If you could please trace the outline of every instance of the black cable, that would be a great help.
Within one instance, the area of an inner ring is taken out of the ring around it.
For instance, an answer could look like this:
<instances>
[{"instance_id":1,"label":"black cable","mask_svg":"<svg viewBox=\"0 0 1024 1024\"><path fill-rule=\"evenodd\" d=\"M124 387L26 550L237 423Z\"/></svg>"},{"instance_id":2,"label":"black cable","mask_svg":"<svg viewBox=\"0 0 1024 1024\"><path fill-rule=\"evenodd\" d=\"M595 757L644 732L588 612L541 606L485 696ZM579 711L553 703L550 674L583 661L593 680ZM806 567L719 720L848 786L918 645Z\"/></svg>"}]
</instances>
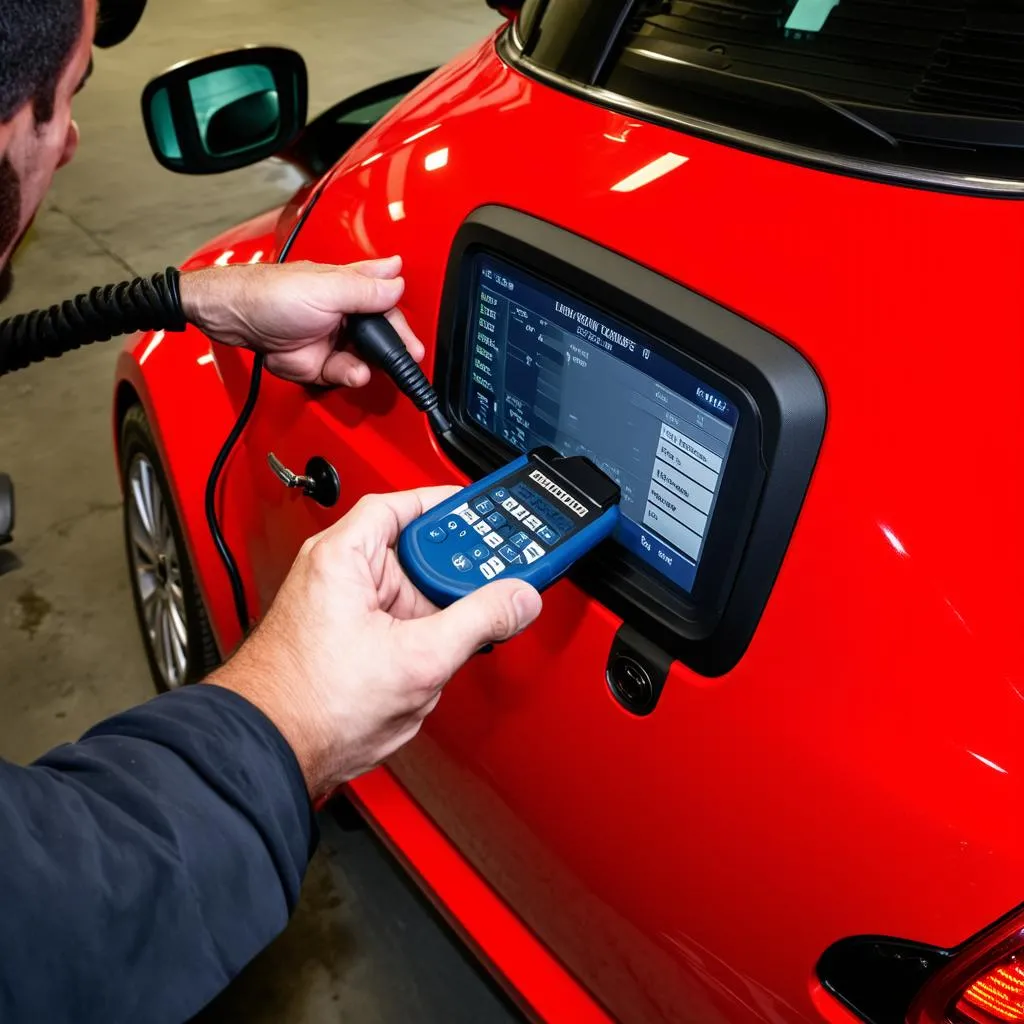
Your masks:
<instances>
[{"instance_id":1,"label":"black cable","mask_svg":"<svg viewBox=\"0 0 1024 1024\"><path fill-rule=\"evenodd\" d=\"M441 410L438 396L424 373L408 351L394 327L381 315L353 315L346 318L346 335L351 338L359 355L369 364L378 366L388 374L402 393L424 412L441 435L451 439L451 425ZM208 479L206 494L206 515L211 535L229 577L237 616L244 635L248 631L250 621L244 585L235 559L221 529L216 510L216 499L219 480L231 452L243 433L258 400L264 362L262 355L255 355L248 395L232 430L217 456ZM299 226L297 226L284 248L278 262L285 260Z\"/></svg>"},{"instance_id":2,"label":"black cable","mask_svg":"<svg viewBox=\"0 0 1024 1024\"><path fill-rule=\"evenodd\" d=\"M0 376L96 342L109 340L114 336L148 330L183 331L187 324L180 299L180 272L172 267L150 278L98 288L49 309L19 315L0 323ZM252 414L258 397L264 358L257 353L254 360L248 395L236 423L217 456L207 483L205 511L212 538L229 576L237 614L244 633L248 629L249 617L244 589L237 564L220 528L216 512L217 483L229 456ZM283 259L294 237L294 232L282 254Z\"/></svg>"},{"instance_id":3,"label":"black cable","mask_svg":"<svg viewBox=\"0 0 1024 1024\"><path fill-rule=\"evenodd\" d=\"M235 558L221 528L216 507L216 500L219 481L231 452L239 440L255 408L259 395L265 357L257 353L254 357L247 397L232 429L219 452L208 476L205 498L205 513L210 534L219 554L230 582L236 614L244 638L250 627L250 618L243 580ZM312 197L293 227L282 248L276 262L280 264L286 261L302 227L323 193L331 176L327 175Z\"/></svg>"},{"instance_id":4,"label":"black cable","mask_svg":"<svg viewBox=\"0 0 1024 1024\"><path fill-rule=\"evenodd\" d=\"M88 293L49 308L15 316L0 323L0 376L96 342L106 341L115 336L146 330L182 331L187 326L180 298L180 272L173 267L151 277L93 289Z\"/></svg>"},{"instance_id":5,"label":"black cable","mask_svg":"<svg viewBox=\"0 0 1024 1024\"><path fill-rule=\"evenodd\" d=\"M381 314L369 315L351 315L346 318L346 335L352 339L359 354L365 361L382 369L393 379L396 385L429 419L439 434L452 441L451 426L440 407L439 399L431 384L408 351L394 327ZM252 414L258 399L264 363L263 357L257 354L254 359L248 394L234 426L217 456L207 482L205 506L208 527L229 578L233 595L236 613L243 635L249 631L250 621L244 586L237 563L221 529L216 509L217 490L220 478L231 452L240 438ZM311 200L283 246L277 262L284 263L306 219L323 192L324 184Z\"/></svg>"},{"instance_id":6,"label":"black cable","mask_svg":"<svg viewBox=\"0 0 1024 1024\"><path fill-rule=\"evenodd\" d=\"M380 314L370 315L354 314L346 318L346 335L352 339L359 354L368 364L377 365L389 375L401 392L407 396L420 411L425 413L441 435L448 435L451 425L441 410L439 397L420 367L408 351L397 332L388 320Z\"/></svg>"},{"instance_id":7,"label":"black cable","mask_svg":"<svg viewBox=\"0 0 1024 1024\"><path fill-rule=\"evenodd\" d=\"M96 342L109 340L114 336L149 330L183 331L187 324L180 298L180 272L172 266L161 274L98 288L45 310L22 314L0 323L0 376ZM347 333L366 362L380 366L427 417L442 436L450 437L451 426L441 410L437 394L391 324L382 315L352 316L347 319ZM229 578L236 613L243 635L249 631L250 619L244 585L238 565L221 528L216 506L218 485L229 458L251 418L258 400L265 357L255 354L247 396L232 429L218 453L208 477L205 495L205 513L210 534ZM303 224L324 190L322 185L294 226L276 262L285 262Z\"/></svg>"},{"instance_id":8,"label":"black cable","mask_svg":"<svg viewBox=\"0 0 1024 1024\"><path fill-rule=\"evenodd\" d=\"M264 362L264 355L257 353L254 357L247 397L236 421L214 462L208 477L205 495L205 513L211 537L224 565L231 586L236 614L244 636L248 631L250 621L246 596L241 574L230 547L221 529L216 507L217 490L220 477L231 453L241 436L254 410L258 399Z\"/></svg>"}]
</instances>

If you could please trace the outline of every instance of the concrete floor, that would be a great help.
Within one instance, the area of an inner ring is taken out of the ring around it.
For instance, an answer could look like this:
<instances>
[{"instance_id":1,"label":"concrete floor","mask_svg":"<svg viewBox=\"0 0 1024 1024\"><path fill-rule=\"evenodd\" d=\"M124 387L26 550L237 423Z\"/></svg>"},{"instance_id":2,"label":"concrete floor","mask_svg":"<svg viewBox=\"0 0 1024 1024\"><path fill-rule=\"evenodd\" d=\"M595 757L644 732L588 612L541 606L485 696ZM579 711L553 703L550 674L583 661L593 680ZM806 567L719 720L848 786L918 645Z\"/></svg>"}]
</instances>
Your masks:
<instances>
[{"instance_id":1,"label":"concrete floor","mask_svg":"<svg viewBox=\"0 0 1024 1024\"><path fill-rule=\"evenodd\" d=\"M443 62L495 26L496 17L481 0L373 0L179 0L153 3L136 35L121 49L96 53L96 72L75 106L84 139L77 161L63 172L16 263L17 285L2 315L49 304L92 286L163 268L226 227L284 199L290 178L272 163L213 179L178 177L160 169L149 153L138 110L140 90L151 75L179 59L246 42L272 42L298 48L310 67L312 112L388 77ZM110 438L110 392L117 345L99 346L0 380L0 469L12 473L19 489L16 544L0 552L0 756L23 764L58 743L73 740L96 721L153 693L132 611L121 540L120 505ZM327 820L324 848L311 870L302 909L282 939L202 1018L207 1021L502 1021L515 1016L474 972L365 834L346 832Z\"/></svg>"}]
</instances>

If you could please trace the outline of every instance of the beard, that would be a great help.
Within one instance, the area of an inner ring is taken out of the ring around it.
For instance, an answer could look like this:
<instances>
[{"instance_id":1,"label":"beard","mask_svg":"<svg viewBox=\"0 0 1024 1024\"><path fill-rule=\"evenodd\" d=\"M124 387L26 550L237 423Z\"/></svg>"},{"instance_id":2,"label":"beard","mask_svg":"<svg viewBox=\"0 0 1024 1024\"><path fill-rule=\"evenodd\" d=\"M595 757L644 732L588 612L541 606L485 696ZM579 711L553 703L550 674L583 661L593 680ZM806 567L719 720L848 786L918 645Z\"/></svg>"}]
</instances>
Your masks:
<instances>
[{"instance_id":1,"label":"beard","mask_svg":"<svg viewBox=\"0 0 1024 1024\"><path fill-rule=\"evenodd\" d=\"M4 156L0 161L0 254L7 254L6 261L0 269L0 303L8 297L13 286L13 273L11 259L18 240L21 212L21 191L18 176L8 157Z\"/></svg>"}]
</instances>

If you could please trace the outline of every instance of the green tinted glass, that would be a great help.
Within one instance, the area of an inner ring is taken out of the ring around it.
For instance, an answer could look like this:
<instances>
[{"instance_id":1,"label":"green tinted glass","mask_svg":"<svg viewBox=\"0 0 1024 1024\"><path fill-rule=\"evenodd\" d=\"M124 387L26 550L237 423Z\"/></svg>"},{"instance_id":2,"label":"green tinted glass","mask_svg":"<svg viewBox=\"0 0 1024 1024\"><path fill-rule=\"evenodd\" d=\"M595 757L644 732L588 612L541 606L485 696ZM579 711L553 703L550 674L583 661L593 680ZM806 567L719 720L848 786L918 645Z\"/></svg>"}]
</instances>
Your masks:
<instances>
[{"instance_id":1,"label":"green tinted glass","mask_svg":"<svg viewBox=\"0 0 1024 1024\"><path fill-rule=\"evenodd\" d=\"M202 145L210 156L223 156L244 151L267 142L280 128L280 104L273 74L269 68L259 65L248 65L211 72L189 82L189 91L195 113Z\"/></svg>"},{"instance_id":2,"label":"green tinted glass","mask_svg":"<svg viewBox=\"0 0 1024 1024\"><path fill-rule=\"evenodd\" d=\"M171 111L168 89L164 88L157 91L153 96L151 107L151 118L156 137L156 142L162 154L168 159L177 160L182 160L182 153Z\"/></svg>"}]
</instances>

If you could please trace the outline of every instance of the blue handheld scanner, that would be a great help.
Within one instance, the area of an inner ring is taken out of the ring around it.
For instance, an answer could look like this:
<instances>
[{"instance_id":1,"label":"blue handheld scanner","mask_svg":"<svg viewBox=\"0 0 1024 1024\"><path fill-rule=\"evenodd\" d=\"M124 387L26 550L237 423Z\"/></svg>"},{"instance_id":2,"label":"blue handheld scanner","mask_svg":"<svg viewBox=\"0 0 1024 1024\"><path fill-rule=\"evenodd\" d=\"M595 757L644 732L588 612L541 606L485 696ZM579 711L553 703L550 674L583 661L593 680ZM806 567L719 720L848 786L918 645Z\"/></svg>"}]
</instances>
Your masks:
<instances>
[{"instance_id":1,"label":"blue handheld scanner","mask_svg":"<svg viewBox=\"0 0 1024 1024\"><path fill-rule=\"evenodd\" d=\"M511 577L523 579L541 591L563 575L571 565L611 534L619 519L620 486L583 456L560 456L555 450L545 447L534 450L466 488L410 524L401 535L398 547L399 561L414 584L438 606L446 606L492 580Z\"/></svg>"}]
</instances>

